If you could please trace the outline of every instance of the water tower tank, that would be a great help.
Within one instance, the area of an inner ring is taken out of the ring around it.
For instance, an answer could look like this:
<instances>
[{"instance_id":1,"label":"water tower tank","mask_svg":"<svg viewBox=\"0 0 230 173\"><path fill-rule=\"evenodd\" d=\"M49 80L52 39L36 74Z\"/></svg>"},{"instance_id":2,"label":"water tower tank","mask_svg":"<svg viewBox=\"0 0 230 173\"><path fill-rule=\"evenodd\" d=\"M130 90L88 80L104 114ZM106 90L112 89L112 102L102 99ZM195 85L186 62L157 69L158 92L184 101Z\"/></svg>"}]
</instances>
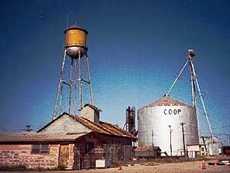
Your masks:
<instances>
[{"instance_id":1,"label":"water tower tank","mask_svg":"<svg viewBox=\"0 0 230 173\"><path fill-rule=\"evenodd\" d=\"M73 26L68 28L64 31L65 35L65 47L67 55L68 55L73 58L76 58L81 57L86 53L87 49L86 44L87 36L88 32L84 29L79 27Z\"/></svg>"},{"instance_id":2,"label":"water tower tank","mask_svg":"<svg viewBox=\"0 0 230 173\"><path fill-rule=\"evenodd\" d=\"M194 145L199 143L198 132L196 111L194 107L186 104L177 100L170 98L172 97L165 96L154 102L148 105L143 107L138 110L138 145L141 146L155 145L160 147L162 152L167 152L168 156L171 153L170 148L170 130L169 125L172 131L171 135L172 141L171 139L172 147L172 155L183 155L183 139L182 128L181 123L184 123L185 145Z\"/></svg>"}]
</instances>

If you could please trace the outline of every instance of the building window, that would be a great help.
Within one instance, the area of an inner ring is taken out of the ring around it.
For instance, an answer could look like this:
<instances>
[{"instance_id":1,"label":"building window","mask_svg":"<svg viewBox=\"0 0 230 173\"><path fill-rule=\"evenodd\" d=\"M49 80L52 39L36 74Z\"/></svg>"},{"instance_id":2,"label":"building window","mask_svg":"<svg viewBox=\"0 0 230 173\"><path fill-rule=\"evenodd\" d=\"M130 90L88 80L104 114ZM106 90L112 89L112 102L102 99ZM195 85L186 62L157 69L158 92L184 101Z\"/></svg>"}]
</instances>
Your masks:
<instances>
[{"instance_id":1,"label":"building window","mask_svg":"<svg viewBox=\"0 0 230 173\"><path fill-rule=\"evenodd\" d=\"M36 144L32 145L31 155L32 154L49 154L49 145L47 144Z\"/></svg>"}]
</instances>

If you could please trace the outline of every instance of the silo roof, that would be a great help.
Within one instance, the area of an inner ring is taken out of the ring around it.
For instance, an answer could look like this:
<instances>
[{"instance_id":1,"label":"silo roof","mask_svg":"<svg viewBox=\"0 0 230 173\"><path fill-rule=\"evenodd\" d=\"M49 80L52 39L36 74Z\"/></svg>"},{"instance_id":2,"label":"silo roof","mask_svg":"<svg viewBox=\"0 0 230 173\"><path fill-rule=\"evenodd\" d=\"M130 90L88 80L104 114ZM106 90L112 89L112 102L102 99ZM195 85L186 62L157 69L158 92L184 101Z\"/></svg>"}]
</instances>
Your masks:
<instances>
[{"instance_id":1,"label":"silo roof","mask_svg":"<svg viewBox=\"0 0 230 173\"><path fill-rule=\"evenodd\" d=\"M161 106L186 106L190 107L192 106L187 104L185 103L184 103L181 101L176 100L168 96L165 96L153 102L146 106L144 107L148 107Z\"/></svg>"}]
</instances>

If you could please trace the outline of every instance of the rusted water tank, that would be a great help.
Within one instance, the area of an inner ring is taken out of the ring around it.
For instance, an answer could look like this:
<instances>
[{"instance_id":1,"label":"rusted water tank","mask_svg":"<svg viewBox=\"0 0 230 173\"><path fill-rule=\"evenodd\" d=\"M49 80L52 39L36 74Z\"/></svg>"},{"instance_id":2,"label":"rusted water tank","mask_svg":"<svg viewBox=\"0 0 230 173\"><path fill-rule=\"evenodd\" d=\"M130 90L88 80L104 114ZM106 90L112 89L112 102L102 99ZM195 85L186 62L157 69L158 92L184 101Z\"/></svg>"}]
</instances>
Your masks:
<instances>
[{"instance_id":1,"label":"rusted water tank","mask_svg":"<svg viewBox=\"0 0 230 173\"><path fill-rule=\"evenodd\" d=\"M81 57L86 53L87 49L86 45L87 35L88 34L87 30L84 29L76 26L73 26L68 28L64 31L65 35L65 47L67 55L68 55L73 58L77 58Z\"/></svg>"}]
</instances>

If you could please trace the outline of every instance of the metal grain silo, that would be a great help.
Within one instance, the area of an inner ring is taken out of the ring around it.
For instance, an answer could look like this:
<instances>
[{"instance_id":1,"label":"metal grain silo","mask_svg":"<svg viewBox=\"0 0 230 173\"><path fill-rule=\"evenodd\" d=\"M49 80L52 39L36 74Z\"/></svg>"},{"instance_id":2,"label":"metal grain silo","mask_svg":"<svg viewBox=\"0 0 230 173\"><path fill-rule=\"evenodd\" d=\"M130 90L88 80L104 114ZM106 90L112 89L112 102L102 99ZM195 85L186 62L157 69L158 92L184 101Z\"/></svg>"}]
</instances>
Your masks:
<instances>
[{"instance_id":1,"label":"metal grain silo","mask_svg":"<svg viewBox=\"0 0 230 173\"><path fill-rule=\"evenodd\" d=\"M183 155L183 138L182 127L181 123L184 123L184 131L185 145L191 145L199 143L198 133L196 112L194 107L173 99L165 96L158 100L138 110L138 145L143 146L152 145L160 147L162 152L167 152L168 155L170 155L172 150L172 155ZM171 150L170 147L170 130L171 132Z\"/></svg>"}]
</instances>

